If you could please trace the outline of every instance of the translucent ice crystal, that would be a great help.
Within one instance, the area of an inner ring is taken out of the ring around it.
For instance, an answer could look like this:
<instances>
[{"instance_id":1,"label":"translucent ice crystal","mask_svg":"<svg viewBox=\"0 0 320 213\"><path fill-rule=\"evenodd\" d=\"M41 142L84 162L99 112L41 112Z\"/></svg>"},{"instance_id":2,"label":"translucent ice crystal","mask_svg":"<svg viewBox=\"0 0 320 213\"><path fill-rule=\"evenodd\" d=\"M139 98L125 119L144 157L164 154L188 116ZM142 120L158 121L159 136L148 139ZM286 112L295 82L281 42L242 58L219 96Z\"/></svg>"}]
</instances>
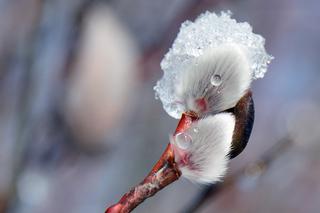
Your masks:
<instances>
[{"instance_id":1,"label":"translucent ice crystal","mask_svg":"<svg viewBox=\"0 0 320 213\"><path fill-rule=\"evenodd\" d=\"M180 30L173 44L161 62L161 67L164 72L162 79L158 81L155 87L156 97L159 97L163 104L164 108L169 115L175 118L180 118L184 110L184 106L177 101L177 97L175 89L175 85L180 74L184 69L186 67L192 63L193 59L201 56L204 51L209 48L214 48L229 43L236 43L246 48L246 52L253 74L252 78L255 79L262 78L267 70L267 66L273 58L266 51L264 47L265 43L265 39L261 36L252 32L252 27L246 22L240 23L231 18L231 12L223 12L219 15L207 11L199 16L194 22L186 21L181 25Z\"/></svg>"}]
</instances>

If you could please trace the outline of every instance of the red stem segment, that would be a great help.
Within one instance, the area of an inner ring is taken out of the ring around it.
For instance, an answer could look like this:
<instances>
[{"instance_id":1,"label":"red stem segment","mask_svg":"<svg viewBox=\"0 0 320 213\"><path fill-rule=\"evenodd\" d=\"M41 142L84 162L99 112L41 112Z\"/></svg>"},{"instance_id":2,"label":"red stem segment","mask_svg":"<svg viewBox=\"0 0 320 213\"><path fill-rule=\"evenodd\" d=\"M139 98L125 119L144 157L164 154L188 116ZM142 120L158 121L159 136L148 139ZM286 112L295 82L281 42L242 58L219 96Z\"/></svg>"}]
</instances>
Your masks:
<instances>
[{"instance_id":1,"label":"red stem segment","mask_svg":"<svg viewBox=\"0 0 320 213\"><path fill-rule=\"evenodd\" d=\"M174 153L171 144L169 143L166 149L160 158L151 171L140 184L136 186L123 196L118 203L109 207L104 213L125 213L130 212L147 198L152 196L165 187L175 181L181 176L181 172L180 172L174 159ZM192 122L198 119L197 114L190 112L188 112L183 114L179 122L174 135L185 130L190 127Z\"/></svg>"}]
</instances>

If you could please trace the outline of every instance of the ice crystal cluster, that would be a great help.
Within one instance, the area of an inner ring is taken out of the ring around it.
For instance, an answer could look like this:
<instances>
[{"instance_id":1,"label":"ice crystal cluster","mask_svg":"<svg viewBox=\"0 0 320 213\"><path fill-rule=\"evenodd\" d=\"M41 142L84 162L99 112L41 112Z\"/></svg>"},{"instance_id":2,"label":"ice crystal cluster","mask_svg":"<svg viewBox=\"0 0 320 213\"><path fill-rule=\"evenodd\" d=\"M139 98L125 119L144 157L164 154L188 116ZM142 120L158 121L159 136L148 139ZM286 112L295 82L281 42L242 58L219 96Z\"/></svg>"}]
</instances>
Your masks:
<instances>
[{"instance_id":1,"label":"ice crystal cluster","mask_svg":"<svg viewBox=\"0 0 320 213\"><path fill-rule=\"evenodd\" d=\"M172 46L161 62L161 67L164 72L162 79L158 81L155 87L156 97L159 97L163 104L164 108L169 115L175 118L180 118L184 110L184 105L179 103L175 87L177 81L180 77L182 72L194 62L196 58L202 55L208 48L216 48L226 44L236 44L241 46L245 51L252 74L252 78L255 79L262 78L267 70L267 66L273 58L266 51L264 47L265 43L265 39L261 36L252 32L252 27L246 22L240 23L231 18L231 12L223 12L219 15L210 12L206 12L198 17L194 22L186 21L182 24L179 32Z\"/></svg>"}]
</instances>

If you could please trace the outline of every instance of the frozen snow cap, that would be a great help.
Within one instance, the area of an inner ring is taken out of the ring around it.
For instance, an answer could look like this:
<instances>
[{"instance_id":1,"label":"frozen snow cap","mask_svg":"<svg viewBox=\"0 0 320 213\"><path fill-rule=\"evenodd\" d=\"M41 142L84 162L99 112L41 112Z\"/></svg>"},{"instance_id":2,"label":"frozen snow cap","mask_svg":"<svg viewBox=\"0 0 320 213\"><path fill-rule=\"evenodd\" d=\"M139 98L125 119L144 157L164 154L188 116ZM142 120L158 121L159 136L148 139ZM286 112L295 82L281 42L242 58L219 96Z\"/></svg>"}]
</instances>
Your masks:
<instances>
[{"instance_id":1,"label":"frozen snow cap","mask_svg":"<svg viewBox=\"0 0 320 213\"><path fill-rule=\"evenodd\" d=\"M163 77L159 80L154 88L157 98L159 97L163 104L164 108L169 115L175 118L180 118L186 107L178 101L179 98L176 89L176 85L182 74L189 67L195 63L195 59L201 56L209 49L220 47L223 45L234 44L241 46L247 58L252 79L262 78L267 70L267 67L273 57L267 53L264 47L265 43L265 39L261 36L252 32L252 27L246 22L240 23L231 18L231 11L223 12L219 15L207 11L199 16L194 22L186 21L181 25L180 30L172 46L166 54L161 62L161 67L164 72Z\"/></svg>"}]
</instances>

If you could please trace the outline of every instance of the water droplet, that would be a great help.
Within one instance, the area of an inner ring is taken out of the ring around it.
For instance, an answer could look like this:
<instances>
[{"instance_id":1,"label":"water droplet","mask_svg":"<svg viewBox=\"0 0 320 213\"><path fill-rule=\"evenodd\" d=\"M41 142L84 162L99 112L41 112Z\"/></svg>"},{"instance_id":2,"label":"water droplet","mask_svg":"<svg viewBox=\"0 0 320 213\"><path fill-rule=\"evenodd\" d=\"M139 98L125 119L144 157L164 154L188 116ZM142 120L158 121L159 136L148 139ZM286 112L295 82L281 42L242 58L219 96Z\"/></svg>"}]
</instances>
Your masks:
<instances>
[{"instance_id":1,"label":"water droplet","mask_svg":"<svg viewBox=\"0 0 320 213\"><path fill-rule=\"evenodd\" d=\"M191 136L187 134L182 132L183 133L178 133L175 137L175 141L178 147L182 149L186 149L190 148L192 141L192 140Z\"/></svg>"},{"instance_id":2,"label":"water droplet","mask_svg":"<svg viewBox=\"0 0 320 213\"><path fill-rule=\"evenodd\" d=\"M213 75L210 80L211 84L214 86L218 86L222 83L221 76L217 74L215 75Z\"/></svg>"},{"instance_id":3,"label":"water droplet","mask_svg":"<svg viewBox=\"0 0 320 213\"><path fill-rule=\"evenodd\" d=\"M194 127L193 130L194 133L199 133L199 128L198 127Z\"/></svg>"}]
</instances>

